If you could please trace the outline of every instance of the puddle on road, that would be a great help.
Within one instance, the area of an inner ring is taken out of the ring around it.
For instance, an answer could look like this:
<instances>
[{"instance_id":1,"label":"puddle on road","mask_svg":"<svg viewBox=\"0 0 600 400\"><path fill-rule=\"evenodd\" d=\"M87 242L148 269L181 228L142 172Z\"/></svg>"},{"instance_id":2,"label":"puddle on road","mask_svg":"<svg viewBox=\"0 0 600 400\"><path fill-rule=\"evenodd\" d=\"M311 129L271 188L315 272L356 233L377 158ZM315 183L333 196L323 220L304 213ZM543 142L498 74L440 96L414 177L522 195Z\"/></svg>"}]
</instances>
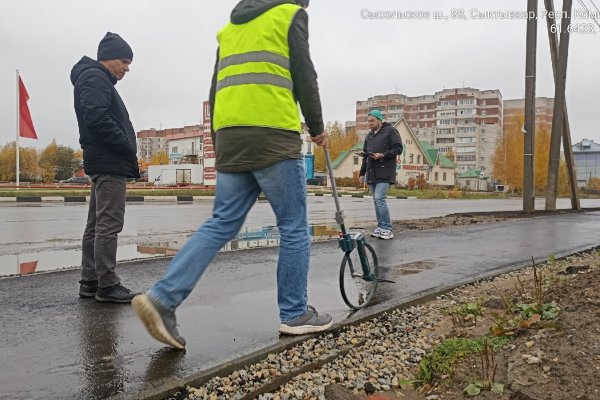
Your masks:
<instances>
[{"instance_id":1,"label":"puddle on road","mask_svg":"<svg viewBox=\"0 0 600 400\"><path fill-rule=\"evenodd\" d=\"M8 255L0 256L0 276L19 275L25 275L36 272L41 272L50 271L80 266L81 260L81 249L75 250L47 251L41 252L20 254L16 255ZM117 253L117 260L122 261L140 258L146 258L152 256L141 253L137 250L137 244L119 246Z\"/></svg>"},{"instance_id":2,"label":"puddle on road","mask_svg":"<svg viewBox=\"0 0 600 400\"><path fill-rule=\"evenodd\" d=\"M8 255L0 256L0 276L26 275L37 272L42 272L79 267L81 260L81 249L75 250L64 250ZM188 238L159 242L152 242L119 246L117 252L117 261L120 262L144 258L174 256L180 248L184 245ZM221 251L231 251L263 247L279 246L279 233L277 227L263 227L258 229L244 228L234 240L226 244ZM315 225L310 227L310 233L313 241L325 240L331 238L338 237L339 230L337 226Z\"/></svg>"},{"instance_id":3,"label":"puddle on road","mask_svg":"<svg viewBox=\"0 0 600 400\"><path fill-rule=\"evenodd\" d=\"M382 268L391 279L409 275L417 274L424 271L429 270L433 268L438 264L432 260L421 260L413 262L410 263L402 264L390 267L386 267Z\"/></svg>"}]
</instances>

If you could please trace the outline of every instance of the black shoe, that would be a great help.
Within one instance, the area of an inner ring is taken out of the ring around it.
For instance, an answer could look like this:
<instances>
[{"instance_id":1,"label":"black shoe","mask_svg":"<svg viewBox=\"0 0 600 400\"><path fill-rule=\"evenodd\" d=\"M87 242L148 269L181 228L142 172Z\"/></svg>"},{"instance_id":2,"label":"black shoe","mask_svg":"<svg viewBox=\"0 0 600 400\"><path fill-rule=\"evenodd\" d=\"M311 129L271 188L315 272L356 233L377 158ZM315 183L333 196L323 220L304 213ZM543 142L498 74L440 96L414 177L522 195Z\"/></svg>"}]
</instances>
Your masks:
<instances>
[{"instance_id":1,"label":"black shoe","mask_svg":"<svg viewBox=\"0 0 600 400\"><path fill-rule=\"evenodd\" d=\"M97 280L93 281L86 281L82 280L78 282L80 283L79 296L83 298L94 298L98 289L98 282Z\"/></svg>"},{"instance_id":2,"label":"black shoe","mask_svg":"<svg viewBox=\"0 0 600 400\"><path fill-rule=\"evenodd\" d=\"M133 297L138 294L132 292L119 283L110 287L102 288L99 287L95 295L96 301L103 302L128 303L130 303Z\"/></svg>"}]
</instances>

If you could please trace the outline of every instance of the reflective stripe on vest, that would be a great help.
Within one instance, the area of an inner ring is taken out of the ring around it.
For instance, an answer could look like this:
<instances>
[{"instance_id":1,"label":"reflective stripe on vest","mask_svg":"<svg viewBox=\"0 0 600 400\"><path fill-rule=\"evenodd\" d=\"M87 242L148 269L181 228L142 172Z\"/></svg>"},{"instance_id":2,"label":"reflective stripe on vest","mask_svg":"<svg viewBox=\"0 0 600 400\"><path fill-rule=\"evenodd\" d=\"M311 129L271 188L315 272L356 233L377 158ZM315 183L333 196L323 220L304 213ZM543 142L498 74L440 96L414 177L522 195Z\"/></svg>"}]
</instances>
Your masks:
<instances>
[{"instance_id":1,"label":"reflective stripe on vest","mask_svg":"<svg viewBox=\"0 0 600 400\"><path fill-rule=\"evenodd\" d=\"M288 37L289 28L300 6L291 4L284 4L273 8L247 23L238 25L229 23L218 33L219 45L219 58L213 119L213 129L217 132L220 128L239 126L261 126L296 131L301 129L299 111L294 96L290 68Z\"/></svg>"}]
</instances>

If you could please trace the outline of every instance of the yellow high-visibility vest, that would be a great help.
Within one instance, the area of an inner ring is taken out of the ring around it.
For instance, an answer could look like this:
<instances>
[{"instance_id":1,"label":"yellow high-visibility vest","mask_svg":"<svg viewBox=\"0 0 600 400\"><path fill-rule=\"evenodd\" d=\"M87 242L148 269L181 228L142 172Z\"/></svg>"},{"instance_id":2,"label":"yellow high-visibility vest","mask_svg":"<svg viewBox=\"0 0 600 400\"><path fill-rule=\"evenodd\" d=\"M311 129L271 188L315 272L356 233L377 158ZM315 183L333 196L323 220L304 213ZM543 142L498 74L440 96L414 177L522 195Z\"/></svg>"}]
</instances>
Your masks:
<instances>
[{"instance_id":1,"label":"yellow high-visibility vest","mask_svg":"<svg viewBox=\"0 0 600 400\"><path fill-rule=\"evenodd\" d=\"M292 4L282 4L271 9L247 23L238 25L229 23L218 33L219 49L219 58L215 102L212 121L214 131L227 127L248 126L276 128L300 132L301 126L298 106L293 93L293 85L290 69L290 54L288 40L289 28L296 14L302 7Z\"/></svg>"}]
</instances>

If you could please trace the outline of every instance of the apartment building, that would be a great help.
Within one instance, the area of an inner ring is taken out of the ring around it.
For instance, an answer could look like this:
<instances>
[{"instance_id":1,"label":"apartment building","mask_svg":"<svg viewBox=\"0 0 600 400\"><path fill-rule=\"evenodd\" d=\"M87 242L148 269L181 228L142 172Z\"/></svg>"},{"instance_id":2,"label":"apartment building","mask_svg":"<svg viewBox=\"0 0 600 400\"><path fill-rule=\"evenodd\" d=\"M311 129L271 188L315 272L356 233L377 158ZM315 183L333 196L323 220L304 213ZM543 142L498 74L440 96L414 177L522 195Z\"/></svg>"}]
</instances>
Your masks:
<instances>
[{"instance_id":1,"label":"apartment building","mask_svg":"<svg viewBox=\"0 0 600 400\"><path fill-rule=\"evenodd\" d=\"M553 98L543 97L537 97L535 100L535 111L536 121L535 119L536 129L543 127L549 131L551 130L553 116L554 100ZM513 122L514 115L524 115L525 99L509 99L503 101L503 128L508 130Z\"/></svg>"},{"instance_id":2,"label":"apartment building","mask_svg":"<svg viewBox=\"0 0 600 400\"><path fill-rule=\"evenodd\" d=\"M445 89L434 94L411 97L401 94L380 95L372 97L364 101L357 101L356 112L356 129L359 136L368 133L367 116L368 112L374 109L380 110L387 122L394 123L404 117L418 139L426 142L441 153L454 153L454 160L458 173L473 169L480 169L488 177L492 170L492 159L497 141L502 132L503 114L502 96L499 90L481 90L467 87L463 88Z\"/></svg>"},{"instance_id":3,"label":"apartment building","mask_svg":"<svg viewBox=\"0 0 600 400\"><path fill-rule=\"evenodd\" d=\"M138 159L149 162L152 156L157 155L161 152L168 152L168 147L166 137L165 138L166 132L163 130L147 129L149 130L143 130L136 133L137 153Z\"/></svg>"}]
</instances>

